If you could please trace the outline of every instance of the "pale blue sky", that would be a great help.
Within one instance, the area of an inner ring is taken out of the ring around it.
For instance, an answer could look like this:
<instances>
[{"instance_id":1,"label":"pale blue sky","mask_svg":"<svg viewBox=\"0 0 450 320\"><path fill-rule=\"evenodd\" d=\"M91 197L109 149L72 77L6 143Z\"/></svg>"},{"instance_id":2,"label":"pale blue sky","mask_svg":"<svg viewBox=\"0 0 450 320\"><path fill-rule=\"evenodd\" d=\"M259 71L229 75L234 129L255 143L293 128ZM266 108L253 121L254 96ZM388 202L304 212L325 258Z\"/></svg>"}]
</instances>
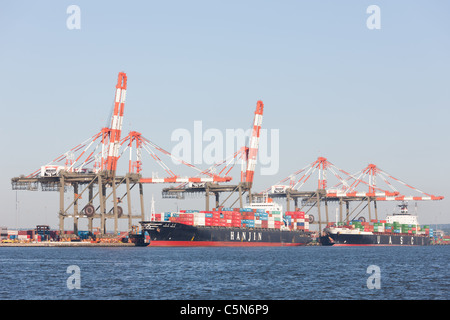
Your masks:
<instances>
[{"instance_id":1,"label":"pale blue sky","mask_svg":"<svg viewBox=\"0 0 450 320\"><path fill-rule=\"evenodd\" d=\"M112 101L118 72L125 71L128 76L128 89L123 132L135 130L170 151L174 144L170 139L171 133L178 128L192 129L195 120L202 120L204 128L249 128L257 99L263 100L265 105L263 128L280 130L280 167L278 175L257 177L255 189L263 189L322 156L349 172L355 172L373 163L395 176L428 193L446 196L444 201L419 203L421 223L450 222L447 159L449 155L450 55L450 4L444 1L135 1L3 1L0 11L1 71L0 85L2 121L0 132L3 138L0 180L1 200L0 225L31 227L41 222L57 227L58 193L19 192L19 218L16 217L16 192L11 190L10 177L29 173L99 131L106 123ZM374 3L381 8L381 30L368 30L366 8ZM77 4L81 10L81 30L67 30L67 6ZM174 210L174 201L157 201L157 210ZM161 186L148 186L146 205L153 192L158 199ZM203 199L181 203L178 206L203 206Z\"/></svg>"}]
</instances>

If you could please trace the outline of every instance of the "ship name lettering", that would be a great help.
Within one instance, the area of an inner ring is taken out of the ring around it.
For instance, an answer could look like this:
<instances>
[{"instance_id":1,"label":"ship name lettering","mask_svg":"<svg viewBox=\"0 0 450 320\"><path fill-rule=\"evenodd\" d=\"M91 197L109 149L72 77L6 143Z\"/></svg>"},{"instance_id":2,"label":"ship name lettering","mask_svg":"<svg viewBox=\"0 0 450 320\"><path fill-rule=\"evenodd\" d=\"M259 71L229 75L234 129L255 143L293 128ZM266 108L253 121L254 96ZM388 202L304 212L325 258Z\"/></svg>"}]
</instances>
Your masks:
<instances>
[{"instance_id":1,"label":"ship name lettering","mask_svg":"<svg viewBox=\"0 0 450 320\"><path fill-rule=\"evenodd\" d=\"M238 232L230 231L230 241L235 241L233 240L242 241L262 241L262 233L260 232L253 232L249 231L248 233L244 231L242 232L236 231Z\"/></svg>"}]
</instances>

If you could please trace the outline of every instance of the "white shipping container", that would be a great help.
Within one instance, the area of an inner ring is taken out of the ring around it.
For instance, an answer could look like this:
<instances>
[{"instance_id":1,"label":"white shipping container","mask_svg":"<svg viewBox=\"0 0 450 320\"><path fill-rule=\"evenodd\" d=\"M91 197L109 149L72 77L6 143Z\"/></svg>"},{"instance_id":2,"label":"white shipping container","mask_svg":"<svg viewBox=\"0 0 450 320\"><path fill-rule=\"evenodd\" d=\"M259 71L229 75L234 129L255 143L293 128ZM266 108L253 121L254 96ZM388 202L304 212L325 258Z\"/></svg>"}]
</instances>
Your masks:
<instances>
[{"instance_id":1,"label":"white shipping container","mask_svg":"<svg viewBox=\"0 0 450 320\"><path fill-rule=\"evenodd\" d=\"M25 240L30 239L30 235L18 235L17 238L19 240Z\"/></svg>"},{"instance_id":2,"label":"white shipping container","mask_svg":"<svg viewBox=\"0 0 450 320\"><path fill-rule=\"evenodd\" d=\"M204 216L203 218L194 218L194 224L204 225L206 220L205 220Z\"/></svg>"}]
</instances>

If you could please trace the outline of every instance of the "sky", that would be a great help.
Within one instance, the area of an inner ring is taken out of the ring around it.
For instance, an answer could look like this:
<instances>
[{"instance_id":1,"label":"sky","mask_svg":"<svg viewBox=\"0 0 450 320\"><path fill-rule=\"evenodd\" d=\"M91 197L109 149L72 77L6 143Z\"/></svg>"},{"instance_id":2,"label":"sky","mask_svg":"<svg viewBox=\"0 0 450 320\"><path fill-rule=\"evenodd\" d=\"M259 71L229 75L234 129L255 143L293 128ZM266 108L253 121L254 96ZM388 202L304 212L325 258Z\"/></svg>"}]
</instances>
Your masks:
<instances>
[{"instance_id":1,"label":"sky","mask_svg":"<svg viewBox=\"0 0 450 320\"><path fill-rule=\"evenodd\" d=\"M257 166L254 191L261 191L323 156L338 167L353 173L372 163L405 182L427 193L446 197L441 201L422 201L417 204L419 219L422 224L450 223L447 159L449 158L450 119L450 37L449 2L439 1L188 1L42 1L3 1L0 12L1 66L0 88L2 121L0 132L3 138L0 179L0 225L12 228L47 224L54 228L58 226L58 192L12 191L10 178L30 173L96 133L108 123L118 72L127 72L128 85L123 132L139 131L147 138L169 151L178 143L171 138L174 132L182 128L194 134L195 121L201 121L203 130L216 129L225 134L227 129L250 129L257 100L264 101L263 129L280 134L275 142L279 162L274 173L263 175ZM161 185L145 185L145 210L150 211L151 194L155 196L157 211L174 210L178 207L201 209L204 204L203 198L175 201L161 199ZM372 13L366 11L371 4L379 7L379 29L369 29ZM79 7L79 29L70 29L74 12L67 10L72 4ZM155 171L164 176L150 159L144 162L144 172L148 177ZM382 203L381 216L391 212L397 203ZM200 163L199 167L206 168L210 165Z\"/></svg>"}]
</instances>

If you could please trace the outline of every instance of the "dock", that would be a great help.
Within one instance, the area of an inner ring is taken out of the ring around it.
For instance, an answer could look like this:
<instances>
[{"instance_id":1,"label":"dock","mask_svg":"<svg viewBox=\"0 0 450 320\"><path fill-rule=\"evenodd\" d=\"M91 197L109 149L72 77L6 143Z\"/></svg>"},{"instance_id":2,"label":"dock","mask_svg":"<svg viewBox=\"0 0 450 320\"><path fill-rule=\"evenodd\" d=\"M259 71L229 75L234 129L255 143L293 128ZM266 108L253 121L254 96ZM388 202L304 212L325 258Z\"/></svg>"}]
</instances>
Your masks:
<instances>
[{"instance_id":1,"label":"dock","mask_svg":"<svg viewBox=\"0 0 450 320\"><path fill-rule=\"evenodd\" d=\"M33 242L19 243L21 242L13 243L0 243L0 247L133 247L137 246L133 243L106 243L76 242L59 242L45 241L43 242Z\"/></svg>"}]
</instances>

